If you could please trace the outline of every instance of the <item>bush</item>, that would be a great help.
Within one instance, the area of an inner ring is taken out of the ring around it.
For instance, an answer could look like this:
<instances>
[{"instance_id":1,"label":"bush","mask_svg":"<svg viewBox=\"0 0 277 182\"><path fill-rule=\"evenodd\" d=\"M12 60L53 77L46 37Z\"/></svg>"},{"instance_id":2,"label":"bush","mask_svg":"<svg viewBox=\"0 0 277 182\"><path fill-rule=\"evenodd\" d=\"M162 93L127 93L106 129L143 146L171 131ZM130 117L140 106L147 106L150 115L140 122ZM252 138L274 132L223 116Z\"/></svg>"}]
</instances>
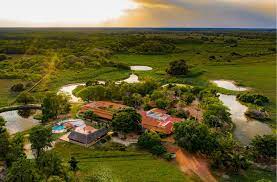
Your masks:
<instances>
[{"instance_id":1,"label":"bush","mask_svg":"<svg viewBox=\"0 0 277 182\"><path fill-rule=\"evenodd\" d=\"M265 135L263 136L257 136L252 140L251 144L250 144L255 156L258 158L276 158L276 141L277 143L276 135Z\"/></svg>"},{"instance_id":2,"label":"bush","mask_svg":"<svg viewBox=\"0 0 277 182\"><path fill-rule=\"evenodd\" d=\"M166 71L168 74L173 75L184 75L188 74L189 70L188 66L186 62L186 61L181 59L181 60L172 61L169 63L169 67Z\"/></svg>"},{"instance_id":3,"label":"bush","mask_svg":"<svg viewBox=\"0 0 277 182\"><path fill-rule=\"evenodd\" d=\"M157 107L161 109L165 109L169 104L169 101L165 99L157 99L155 102Z\"/></svg>"},{"instance_id":4,"label":"bush","mask_svg":"<svg viewBox=\"0 0 277 182\"><path fill-rule=\"evenodd\" d=\"M25 92L21 93L21 94L17 96L16 101L17 103L28 104L33 103L35 100L33 96L29 93L28 92Z\"/></svg>"},{"instance_id":5,"label":"bush","mask_svg":"<svg viewBox=\"0 0 277 182\"><path fill-rule=\"evenodd\" d=\"M164 153L163 158L167 160L168 161L172 160L173 158L173 154L169 153Z\"/></svg>"},{"instance_id":6,"label":"bush","mask_svg":"<svg viewBox=\"0 0 277 182\"><path fill-rule=\"evenodd\" d=\"M147 131L145 132L139 137L138 141L138 145L143 148L150 149L154 146L156 145L160 145L160 140L161 140L159 135L156 133Z\"/></svg>"},{"instance_id":7,"label":"bush","mask_svg":"<svg viewBox=\"0 0 277 182\"><path fill-rule=\"evenodd\" d=\"M11 87L11 91L15 92L19 92L24 91L24 84L20 83L19 83L17 84L16 84Z\"/></svg>"},{"instance_id":8,"label":"bush","mask_svg":"<svg viewBox=\"0 0 277 182\"><path fill-rule=\"evenodd\" d=\"M146 131L140 136L138 140L138 144L139 146L148 150L153 154L156 155L160 155L166 152L166 151L165 147L161 144L161 140L159 135L157 133L151 132Z\"/></svg>"},{"instance_id":9,"label":"bush","mask_svg":"<svg viewBox=\"0 0 277 182\"><path fill-rule=\"evenodd\" d=\"M240 101L247 103L251 103L259 106L263 106L269 103L269 99L265 96L258 94L251 94L247 93L245 94L238 94L237 97Z\"/></svg>"},{"instance_id":10,"label":"bush","mask_svg":"<svg viewBox=\"0 0 277 182\"><path fill-rule=\"evenodd\" d=\"M164 146L162 145L156 145L152 147L150 151L151 151L152 154L156 155L160 155L166 152L166 150Z\"/></svg>"},{"instance_id":11,"label":"bush","mask_svg":"<svg viewBox=\"0 0 277 182\"><path fill-rule=\"evenodd\" d=\"M6 60L8 58L6 54L0 54L0 61Z\"/></svg>"}]
</instances>

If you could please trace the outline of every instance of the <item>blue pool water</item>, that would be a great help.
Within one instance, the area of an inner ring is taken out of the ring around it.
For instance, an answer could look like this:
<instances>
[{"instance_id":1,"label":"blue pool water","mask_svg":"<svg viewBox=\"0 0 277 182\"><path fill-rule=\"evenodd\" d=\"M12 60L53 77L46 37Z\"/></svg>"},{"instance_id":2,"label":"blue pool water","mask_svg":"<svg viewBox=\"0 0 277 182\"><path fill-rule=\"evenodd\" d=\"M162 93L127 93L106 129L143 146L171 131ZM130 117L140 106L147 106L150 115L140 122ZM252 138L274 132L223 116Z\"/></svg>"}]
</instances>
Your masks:
<instances>
[{"instance_id":1,"label":"blue pool water","mask_svg":"<svg viewBox=\"0 0 277 182\"><path fill-rule=\"evenodd\" d=\"M65 127L61 125L57 126L52 127L52 130L59 131L59 130L63 130Z\"/></svg>"}]
</instances>

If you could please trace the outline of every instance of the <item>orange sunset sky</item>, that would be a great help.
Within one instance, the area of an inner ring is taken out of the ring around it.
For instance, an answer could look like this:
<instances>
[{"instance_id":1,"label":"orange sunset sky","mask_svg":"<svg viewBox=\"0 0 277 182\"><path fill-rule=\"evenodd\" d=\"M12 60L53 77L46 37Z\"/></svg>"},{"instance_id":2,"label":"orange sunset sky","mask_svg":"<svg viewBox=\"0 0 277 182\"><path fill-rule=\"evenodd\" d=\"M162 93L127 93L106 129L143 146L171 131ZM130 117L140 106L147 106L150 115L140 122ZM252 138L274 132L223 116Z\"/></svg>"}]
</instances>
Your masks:
<instances>
[{"instance_id":1,"label":"orange sunset sky","mask_svg":"<svg viewBox=\"0 0 277 182\"><path fill-rule=\"evenodd\" d=\"M0 13L0 27L231 27L276 28L276 0L1 0Z\"/></svg>"}]
</instances>

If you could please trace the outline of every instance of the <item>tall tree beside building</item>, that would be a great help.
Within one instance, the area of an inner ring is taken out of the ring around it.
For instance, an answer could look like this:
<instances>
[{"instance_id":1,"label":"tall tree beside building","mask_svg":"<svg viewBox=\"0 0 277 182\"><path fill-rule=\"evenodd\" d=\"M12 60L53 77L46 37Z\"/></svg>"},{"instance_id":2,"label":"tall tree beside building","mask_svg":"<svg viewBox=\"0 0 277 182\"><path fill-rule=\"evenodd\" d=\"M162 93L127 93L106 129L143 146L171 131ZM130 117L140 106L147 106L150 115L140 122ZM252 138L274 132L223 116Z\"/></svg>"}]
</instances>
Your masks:
<instances>
[{"instance_id":1,"label":"tall tree beside building","mask_svg":"<svg viewBox=\"0 0 277 182\"><path fill-rule=\"evenodd\" d=\"M65 114L69 112L70 110L70 105L68 101L68 98L64 95L60 95L62 94L57 95L49 92L43 100L42 107L42 112L43 118L42 116L42 121L45 122L52 118L56 118L59 114Z\"/></svg>"},{"instance_id":2,"label":"tall tree beside building","mask_svg":"<svg viewBox=\"0 0 277 182\"><path fill-rule=\"evenodd\" d=\"M112 124L113 129L116 131L118 131L124 133L137 132L141 130L141 124L140 126L141 119L141 115L131 108L127 108L129 109L126 109L119 111L113 115Z\"/></svg>"}]
</instances>

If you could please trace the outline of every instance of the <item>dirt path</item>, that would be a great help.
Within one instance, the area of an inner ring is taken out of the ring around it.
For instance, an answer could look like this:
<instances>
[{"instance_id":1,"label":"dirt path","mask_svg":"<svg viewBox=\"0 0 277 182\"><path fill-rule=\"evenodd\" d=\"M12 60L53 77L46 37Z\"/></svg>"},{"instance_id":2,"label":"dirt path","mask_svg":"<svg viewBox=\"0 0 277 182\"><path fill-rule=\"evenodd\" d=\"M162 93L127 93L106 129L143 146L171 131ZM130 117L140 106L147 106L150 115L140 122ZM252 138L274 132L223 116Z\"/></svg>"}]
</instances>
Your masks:
<instances>
[{"instance_id":1,"label":"dirt path","mask_svg":"<svg viewBox=\"0 0 277 182\"><path fill-rule=\"evenodd\" d=\"M213 176L210 171L209 166L207 161L201 157L197 155L191 154L183 150L178 147L169 144L167 145L166 146L168 151L176 153L176 160L179 165L179 166L183 172L189 175L197 175L202 181L207 182L215 182L217 181Z\"/></svg>"}]
</instances>

